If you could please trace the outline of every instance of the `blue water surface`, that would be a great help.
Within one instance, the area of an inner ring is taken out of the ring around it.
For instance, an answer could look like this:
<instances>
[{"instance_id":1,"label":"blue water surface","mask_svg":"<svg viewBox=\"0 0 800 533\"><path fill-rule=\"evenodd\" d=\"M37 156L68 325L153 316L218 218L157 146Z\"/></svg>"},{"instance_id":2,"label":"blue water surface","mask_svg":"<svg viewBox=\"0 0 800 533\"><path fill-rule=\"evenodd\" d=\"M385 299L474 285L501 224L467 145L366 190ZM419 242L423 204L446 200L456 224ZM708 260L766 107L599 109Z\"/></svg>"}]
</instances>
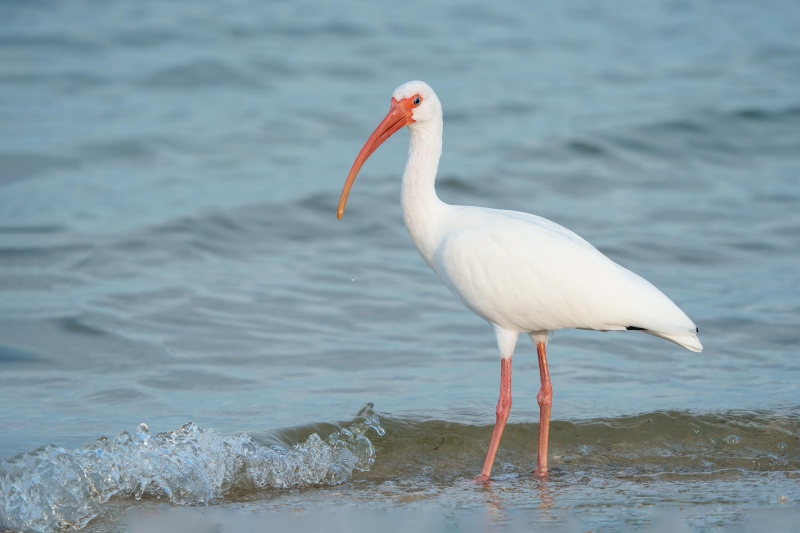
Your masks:
<instances>
[{"instance_id":1,"label":"blue water surface","mask_svg":"<svg viewBox=\"0 0 800 533\"><path fill-rule=\"evenodd\" d=\"M652 281L698 324L705 351L699 355L638 333L558 332L548 349L555 396L553 420L575 421L661 411L777 413L800 406L800 151L800 8L796 2L569 1L556 3L374 2L169 2L112 0L105 2L4 2L0 12L0 460L50 444L71 449L146 421L153 431L171 431L190 421L226 434L263 434L276 429L350 418L368 400L380 413L477 425L492 424L500 374L492 329L461 306L423 263L405 232L399 210L399 186L408 135L402 131L375 153L359 175L342 222L334 218L339 191L356 153L388 108L392 89L411 78L429 82L444 103L445 137L437 189L443 201L534 212L572 229L619 263ZM521 342L515 359L513 424L537 420L538 368L532 346Z\"/></svg>"}]
</instances>

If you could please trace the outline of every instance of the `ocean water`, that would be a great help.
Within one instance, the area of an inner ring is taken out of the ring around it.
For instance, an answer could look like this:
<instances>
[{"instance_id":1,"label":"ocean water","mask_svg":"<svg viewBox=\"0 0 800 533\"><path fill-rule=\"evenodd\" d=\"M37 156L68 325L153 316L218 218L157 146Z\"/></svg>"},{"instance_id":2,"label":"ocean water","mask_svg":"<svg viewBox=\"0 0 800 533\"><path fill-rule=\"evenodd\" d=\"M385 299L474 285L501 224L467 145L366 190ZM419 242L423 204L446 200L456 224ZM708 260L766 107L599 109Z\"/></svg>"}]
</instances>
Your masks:
<instances>
[{"instance_id":1,"label":"ocean water","mask_svg":"<svg viewBox=\"0 0 800 533\"><path fill-rule=\"evenodd\" d=\"M437 2L162 2L101 1L0 3L0 531L174 531L178 523L192 531L305 530L319 526L348 531L387 530L718 531L790 530L800 519L800 27L797 2L597 2L573 0L549 4ZM392 89L411 78L428 81L444 103L445 137L437 187L443 201L533 212L572 229L619 263L653 282L698 324L705 351L699 355L641 333L557 332L547 350L554 390L551 461L557 472L544 484L527 476L536 461L538 367L531 343L520 342L514 360L514 405L489 488L475 484L494 420L500 369L492 330L454 298L420 259L402 224L398 197L408 135L402 131L373 154L356 183L343 221L334 218L339 192L355 155L389 106Z\"/></svg>"}]
</instances>

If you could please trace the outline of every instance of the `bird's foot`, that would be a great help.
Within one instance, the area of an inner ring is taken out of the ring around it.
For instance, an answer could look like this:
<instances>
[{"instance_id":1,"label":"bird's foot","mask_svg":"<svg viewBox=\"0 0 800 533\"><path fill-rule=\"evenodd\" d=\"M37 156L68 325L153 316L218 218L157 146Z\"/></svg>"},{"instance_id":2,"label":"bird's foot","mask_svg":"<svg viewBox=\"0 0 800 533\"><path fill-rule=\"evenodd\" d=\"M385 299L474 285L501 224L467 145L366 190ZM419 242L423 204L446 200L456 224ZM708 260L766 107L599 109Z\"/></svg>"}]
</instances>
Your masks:
<instances>
[{"instance_id":1,"label":"bird's foot","mask_svg":"<svg viewBox=\"0 0 800 533\"><path fill-rule=\"evenodd\" d=\"M547 480L548 478L548 470L546 469L541 469L537 467L538 468L531 472L531 476L542 481Z\"/></svg>"}]
</instances>

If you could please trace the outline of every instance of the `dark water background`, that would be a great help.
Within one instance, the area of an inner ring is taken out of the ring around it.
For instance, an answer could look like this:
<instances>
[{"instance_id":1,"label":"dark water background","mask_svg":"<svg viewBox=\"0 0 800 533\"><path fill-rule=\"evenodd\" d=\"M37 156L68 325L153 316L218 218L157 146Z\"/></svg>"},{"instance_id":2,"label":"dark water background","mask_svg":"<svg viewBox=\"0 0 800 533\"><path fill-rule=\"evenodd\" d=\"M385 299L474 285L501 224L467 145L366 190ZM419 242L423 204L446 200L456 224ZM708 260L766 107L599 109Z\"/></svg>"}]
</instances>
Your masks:
<instances>
[{"instance_id":1,"label":"dark water background","mask_svg":"<svg viewBox=\"0 0 800 533\"><path fill-rule=\"evenodd\" d=\"M673 531L746 530L770 516L776 529L797 521L800 496L800 9L798 2L597 2L572 0L550 4L295 2L5 2L0 5L0 461L0 527L52 529L60 519L101 532L136 527L136 513L171 499L173 504L211 502L222 530L242 531L248 516L272 516L287 508L308 512L424 513L432 527L468 530L476 516L493 526L607 530L657 526L665 516ZM445 139L437 190L444 201L534 212L574 230L615 260L661 287L699 326L705 352L697 355L646 335L565 331L553 336L549 351L554 392L551 462L563 472L544 486L526 476L535 461L538 373L533 347L521 341L514 360L514 405L491 491L473 486L491 429L500 376L492 329L461 306L422 263L401 222L398 194L408 135L402 132L379 149L361 173L342 221L334 219L338 193L354 156L387 109L392 89L411 78L428 81L444 103ZM361 424L373 413L359 409L371 401L384 435ZM113 457L117 476L107 477L96 457ZM86 471L104 476L104 490L86 481ZM308 440L311 433L342 438L329 444ZM168 464L166 450L187 463ZM353 423L358 435L340 436ZM263 470L275 476L259 485Z\"/></svg>"}]
</instances>

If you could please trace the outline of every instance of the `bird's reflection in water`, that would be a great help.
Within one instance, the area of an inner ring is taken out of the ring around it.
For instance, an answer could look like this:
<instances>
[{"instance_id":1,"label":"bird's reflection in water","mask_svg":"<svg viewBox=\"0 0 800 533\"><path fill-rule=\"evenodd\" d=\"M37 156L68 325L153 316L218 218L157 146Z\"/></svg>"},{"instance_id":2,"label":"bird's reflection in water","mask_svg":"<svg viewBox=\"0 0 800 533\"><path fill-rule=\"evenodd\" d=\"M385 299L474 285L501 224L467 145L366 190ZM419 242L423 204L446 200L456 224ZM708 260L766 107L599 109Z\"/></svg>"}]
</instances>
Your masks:
<instances>
[{"instance_id":1,"label":"bird's reflection in water","mask_svg":"<svg viewBox=\"0 0 800 533\"><path fill-rule=\"evenodd\" d=\"M486 531L495 531L500 527L519 522L521 513L525 515L534 523L555 523L560 521L560 517L555 514L556 506L556 488L550 481L541 481L530 476L524 475L515 480L487 482L480 485L485 496L486 510ZM522 506L533 512L523 512L515 498L519 493L530 499L529 504Z\"/></svg>"},{"instance_id":2,"label":"bird's reflection in water","mask_svg":"<svg viewBox=\"0 0 800 533\"><path fill-rule=\"evenodd\" d=\"M533 480L533 482L538 483L538 487L534 492L539 496L539 510L544 513L549 513L553 509L555 500L553 487L546 481Z\"/></svg>"},{"instance_id":3,"label":"bird's reflection in water","mask_svg":"<svg viewBox=\"0 0 800 533\"><path fill-rule=\"evenodd\" d=\"M486 525L486 531L492 531L502 524L507 524L510 520L509 516L504 508L500 492L495 490L491 481L484 484L484 490L486 494L487 512Z\"/></svg>"}]
</instances>

